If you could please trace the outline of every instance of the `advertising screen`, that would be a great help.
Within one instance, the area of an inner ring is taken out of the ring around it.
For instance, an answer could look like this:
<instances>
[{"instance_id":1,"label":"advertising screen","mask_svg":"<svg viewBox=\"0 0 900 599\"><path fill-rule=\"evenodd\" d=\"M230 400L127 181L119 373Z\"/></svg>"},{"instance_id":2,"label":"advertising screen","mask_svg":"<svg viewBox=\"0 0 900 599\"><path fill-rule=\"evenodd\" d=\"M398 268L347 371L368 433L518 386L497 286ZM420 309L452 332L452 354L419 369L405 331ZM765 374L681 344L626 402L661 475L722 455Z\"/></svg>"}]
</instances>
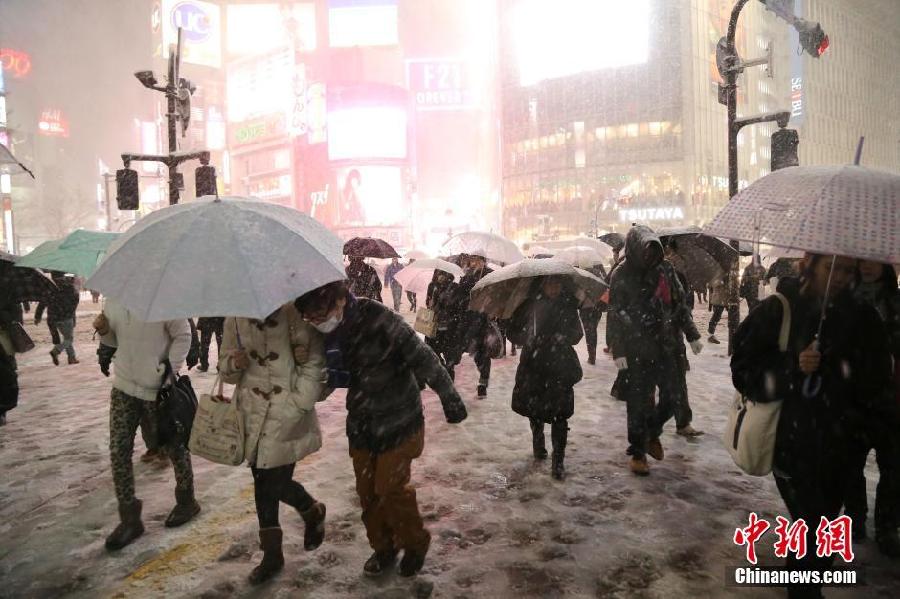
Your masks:
<instances>
[{"instance_id":1,"label":"advertising screen","mask_svg":"<svg viewBox=\"0 0 900 599\"><path fill-rule=\"evenodd\" d=\"M163 0L161 21L163 46L162 50L164 58L168 58L169 45L177 42L177 29L182 27L182 60L187 63L219 68L221 64L221 11L219 5L199 0Z\"/></svg>"},{"instance_id":2,"label":"advertising screen","mask_svg":"<svg viewBox=\"0 0 900 599\"><path fill-rule=\"evenodd\" d=\"M328 20L329 42L331 47L375 46L397 45L398 41L398 18L397 8L398 0L328 0Z\"/></svg>"},{"instance_id":3,"label":"advertising screen","mask_svg":"<svg viewBox=\"0 0 900 599\"><path fill-rule=\"evenodd\" d=\"M403 186L401 168L393 166L353 166L336 169L336 187L333 196L338 203L338 224L342 226L361 225L389 225L401 222L404 218Z\"/></svg>"},{"instance_id":4,"label":"advertising screen","mask_svg":"<svg viewBox=\"0 0 900 599\"><path fill-rule=\"evenodd\" d=\"M398 107L374 106L361 106L330 111L327 118L328 138L328 156L331 161L358 159L405 159L407 155L407 111Z\"/></svg>"},{"instance_id":5,"label":"advertising screen","mask_svg":"<svg viewBox=\"0 0 900 599\"><path fill-rule=\"evenodd\" d=\"M294 69L293 58L289 51L284 50L257 60L242 63L229 68L226 88L228 107L228 121L234 123L265 115L274 114L286 115L290 113L293 103L293 81Z\"/></svg>"},{"instance_id":6,"label":"advertising screen","mask_svg":"<svg viewBox=\"0 0 900 599\"><path fill-rule=\"evenodd\" d=\"M316 49L316 36L315 5L311 2L292 3L232 4L227 6L227 23L226 44L228 54L235 57L265 54L280 48L290 47L292 40L297 51L309 52Z\"/></svg>"},{"instance_id":7,"label":"advertising screen","mask_svg":"<svg viewBox=\"0 0 900 599\"><path fill-rule=\"evenodd\" d=\"M522 0L513 13L513 38L521 86L528 86L547 79L557 78L588 71L647 63L649 50L649 23L650 17L649 0L553 0Z\"/></svg>"}]
</instances>

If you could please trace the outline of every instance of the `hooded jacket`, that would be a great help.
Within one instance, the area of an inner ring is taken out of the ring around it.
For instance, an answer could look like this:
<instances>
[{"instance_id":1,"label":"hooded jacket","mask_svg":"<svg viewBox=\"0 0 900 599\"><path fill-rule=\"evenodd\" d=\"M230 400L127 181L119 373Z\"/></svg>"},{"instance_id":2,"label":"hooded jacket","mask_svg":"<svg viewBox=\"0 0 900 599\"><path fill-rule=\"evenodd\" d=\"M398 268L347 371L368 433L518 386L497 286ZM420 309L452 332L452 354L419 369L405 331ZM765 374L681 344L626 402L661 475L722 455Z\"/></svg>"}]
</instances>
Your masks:
<instances>
[{"instance_id":1,"label":"hooded jacket","mask_svg":"<svg viewBox=\"0 0 900 599\"><path fill-rule=\"evenodd\" d=\"M351 260L345 271L350 284L350 289L353 294L358 297L363 297L377 301L381 301L381 293L382 285L376 270L371 266L361 260Z\"/></svg>"},{"instance_id":2,"label":"hooded jacket","mask_svg":"<svg viewBox=\"0 0 900 599\"><path fill-rule=\"evenodd\" d=\"M610 308L607 323L607 340L614 358L657 360L678 350L681 331L690 342L701 338L686 303L686 295L672 265L663 259L662 245L657 235L648 227L636 224L626 235L626 257L614 270L610 278ZM654 245L658 247L659 262L652 264L644 264L645 249Z\"/></svg>"},{"instance_id":3,"label":"hooded jacket","mask_svg":"<svg viewBox=\"0 0 900 599\"><path fill-rule=\"evenodd\" d=\"M812 397L805 397L802 392L805 376L799 368L799 354L812 343L818 330L821 308L819 302L801 293L801 282L790 277L779 282L778 291L787 298L791 311L790 333L787 353L779 352L778 340L783 314L781 302L774 296L766 299L741 323L734 337L734 352L731 360L732 380L736 389L755 402L783 400L776 436L774 466L783 473L813 475L841 466L847 454L846 441L864 429L868 420L895 422L895 407L891 395L891 360L885 328L874 308L857 302L848 290L834 298L828 309L820 342L822 383L820 392Z\"/></svg>"}]
</instances>

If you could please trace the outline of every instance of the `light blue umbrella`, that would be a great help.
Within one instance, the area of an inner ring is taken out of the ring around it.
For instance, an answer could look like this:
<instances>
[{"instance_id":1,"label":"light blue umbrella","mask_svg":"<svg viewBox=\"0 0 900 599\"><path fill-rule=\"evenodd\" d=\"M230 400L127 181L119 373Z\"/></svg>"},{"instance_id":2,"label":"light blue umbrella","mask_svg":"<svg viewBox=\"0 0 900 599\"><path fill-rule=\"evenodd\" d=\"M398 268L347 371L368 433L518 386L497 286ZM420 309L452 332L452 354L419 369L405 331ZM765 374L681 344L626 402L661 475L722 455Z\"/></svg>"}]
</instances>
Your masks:
<instances>
[{"instance_id":1,"label":"light blue umbrella","mask_svg":"<svg viewBox=\"0 0 900 599\"><path fill-rule=\"evenodd\" d=\"M206 199L170 206L156 211L139 221L110 246L108 255L85 286L122 304L139 320L152 322L196 316L227 316L265 318L282 305L315 288L345 278L342 255L342 241L316 220L294 209L249 199L224 197L216 200Z\"/></svg>"},{"instance_id":2,"label":"light blue umbrella","mask_svg":"<svg viewBox=\"0 0 900 599\"><path fill-rule=\"evenodd\" d=\"M92 275L102 260L109 246L120 234L116 233L78 230L62 239L44 242L27 255L20 258L14 263L18 267L26 267L53 270L85 277Z\"/></svg>"}]
</instances>

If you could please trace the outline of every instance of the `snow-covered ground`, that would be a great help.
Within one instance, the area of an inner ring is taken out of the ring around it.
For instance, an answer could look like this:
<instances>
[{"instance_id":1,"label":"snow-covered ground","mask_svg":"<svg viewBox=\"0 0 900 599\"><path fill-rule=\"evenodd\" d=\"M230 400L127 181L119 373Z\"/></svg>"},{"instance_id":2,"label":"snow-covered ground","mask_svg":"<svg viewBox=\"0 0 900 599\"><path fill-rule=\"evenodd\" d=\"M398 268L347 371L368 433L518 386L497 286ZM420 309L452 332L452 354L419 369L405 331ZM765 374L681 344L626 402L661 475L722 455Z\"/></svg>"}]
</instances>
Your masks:
<instances>
[{"instance_id":1,"label":"snow-covered ground","mask_svg":"<svg viewBox=\"0 0 900 599\"><path fill-rule=\"evenodd\" d=\"M389 575L377 581L362 576L361 566L370 553L362 526L344 430L343 396L339 392L318 408L325 437L323 450L301 462L294 476L328 507L326 542L315 552L302 551L302 521L289 507L281 510L287 564L281 576L263 587L251 588L244 580L259 556L251 477L247 467L229 468L194 458L196 488L203 511L197 519L181 529L164 529L163 520L174 502L172 469L135 461L137 493L144 501L145 535L119 553L108 554L102 544L117 518L107 450L109 381L99 373L89 329L91 302L82 305L77 344L81 365L52 367L46 327L28 326L39 347L20 358L21 406L9 414L9 425L0 429L0 597L295 597L781 597L784 592L773 589L738 590L725 585L726 567L743 565L743 549L732 544L734 527L745 526L750 510L770 519L785 512L771 479L741 475L718 441L731 391L725 346L707 346L700 358L693 358L689 382L695 426L710 433L692 442L676 436L671 422L664 433L665 461L651 463L651 477L638 479L627 471L625 406L607 394L615 375L611 360L603 353L576 389L576 412L571 422L566 481L556 482L549 477L549 462L537 463L531 458L529 423L509 409L517 358L496 360L487 400L475 400L476 369L468 357L458 371L458 386L469 408L469 419L459 426L445 424L437 397L426 391L427 448L412 471L421 509L434 538L424 571L414 580ZM865 565L869 586L826 593L830 597L895 597L900 584L900 568L878 555L872 542L856 547L857 563ZM191 374L198 394L212 384L213 374ZM770 541L758 544L762 564L775 564ZM697 309L694 316L705 324L708 312ZM876 476L869 462L870 498ZM135 456L144 451L138 434Z\"/></svg>"}]
</instances>

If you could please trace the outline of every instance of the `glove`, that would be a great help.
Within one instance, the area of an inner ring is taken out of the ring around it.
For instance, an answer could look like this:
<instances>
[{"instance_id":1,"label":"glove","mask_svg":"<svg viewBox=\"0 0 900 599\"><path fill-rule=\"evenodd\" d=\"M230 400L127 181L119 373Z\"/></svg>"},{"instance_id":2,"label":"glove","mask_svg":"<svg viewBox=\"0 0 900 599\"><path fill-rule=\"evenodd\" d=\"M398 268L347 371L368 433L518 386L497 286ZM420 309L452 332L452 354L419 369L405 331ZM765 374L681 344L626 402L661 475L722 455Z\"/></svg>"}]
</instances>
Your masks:
<instances>
[{"instance_id":1,"label":"glove","mask_svg":"<svg viewBox=\"0 0 900 599\"><path fill-rule=\"evenodd\" d=\"M700 340L696 340L689 343L689 344L693 353L696 355L700 354L703 348L703 344Z\"/></svg>"},{"instance_id":2,"label":"glove","mask_svg":"<svg viewBox=\"0 0 900 599\"><path fill-rule=\"evenodd\" d=\"M623 357L614 359L614 363L619 371L627 370L628 368L627 359Z\"/></svg>"},{"instance_id":3,"label":"glove","mask_svg":"<svg viewBox=\"0 0 900 599\"><path fill-rule=\"evenodd\" d=\"M467 418L467 411L461 398L458 393L454 393L454 397L449 400L446 404L451 407L444 409L446 421L451 424L459 424Z\"/></svg>"}]
</instances>

